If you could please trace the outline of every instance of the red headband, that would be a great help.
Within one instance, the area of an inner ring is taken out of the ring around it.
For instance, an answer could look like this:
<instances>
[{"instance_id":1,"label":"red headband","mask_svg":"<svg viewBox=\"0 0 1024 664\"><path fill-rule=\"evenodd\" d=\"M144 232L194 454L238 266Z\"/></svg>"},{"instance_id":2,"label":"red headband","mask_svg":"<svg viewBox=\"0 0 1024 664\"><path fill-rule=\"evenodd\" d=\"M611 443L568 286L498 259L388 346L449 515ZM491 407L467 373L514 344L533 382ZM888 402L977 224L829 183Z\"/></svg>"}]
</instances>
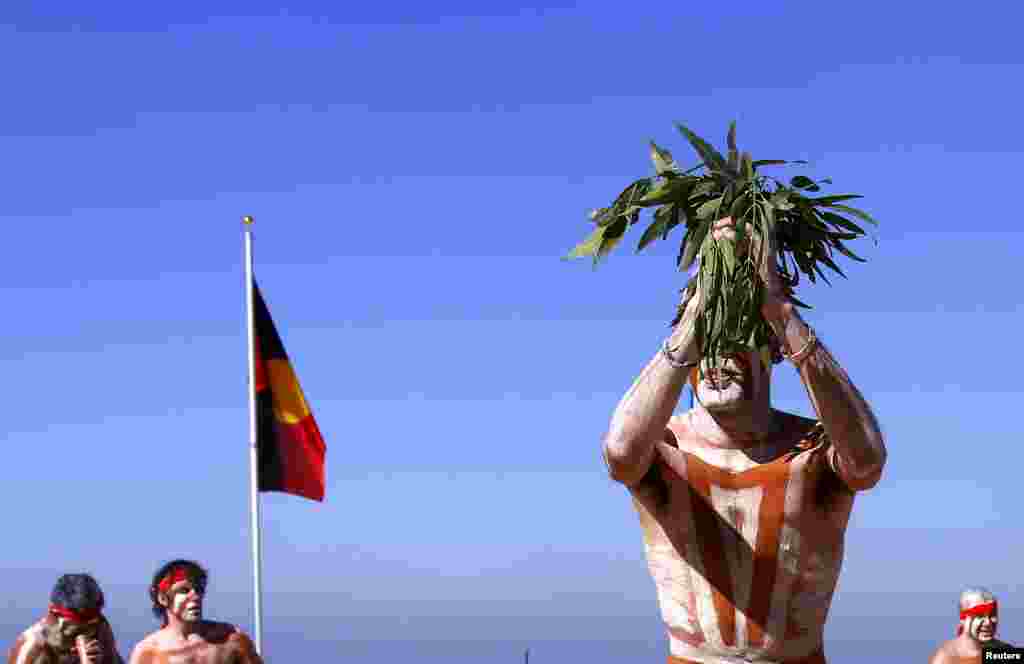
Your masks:
<instances>
[{"instance_id":1,"label":"red headband","mask_svg":"<svg viewBox=\"0 0 1024 664\"><path fill-rule=\"evenodd\" d=\"M158 584L158 589L162 592L166 593L176 583L190 579L189 575L184 568L178 567L171 570Z\"/></svg>"},{"instance_id":2,"label":"red headband","mask_svg":"<svg viewBox=\"0 0 1024 664\"><path fill-rule=\"evenodd\" d=\"M960 610L960 621L970 617L995 617L997 614L997 602L995 600L979 604L967 609ZM963 631L962 623L958 628L957 634L960 635Z\"/></svg>"},{"instance_id":3,"label":"red headband","mask_svg":"<svg viewBox=\"0 0 1024 664\"><path fill-rule=\"evenodd\" d=\"M71 622L78 623L84 623L92 621L101 616L101 609L81 609L77 610L68 608L57 604L51 603L49 606L49 611Z\"/></svg>"}]
</instances>

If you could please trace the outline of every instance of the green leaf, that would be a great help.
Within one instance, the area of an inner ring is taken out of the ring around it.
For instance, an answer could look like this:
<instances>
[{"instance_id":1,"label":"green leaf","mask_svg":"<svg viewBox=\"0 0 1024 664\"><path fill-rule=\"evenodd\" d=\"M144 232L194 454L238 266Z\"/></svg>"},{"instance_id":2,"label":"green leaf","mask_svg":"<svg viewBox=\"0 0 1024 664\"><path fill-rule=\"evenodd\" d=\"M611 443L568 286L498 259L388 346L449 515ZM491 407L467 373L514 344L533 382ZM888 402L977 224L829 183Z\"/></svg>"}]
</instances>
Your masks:
<instances>
[{"instance_id":1,"label":"green leaf","mask_svg":"<svg viewBox=\"0 0 1024 664\"><path fill-rule=\"evenodd\" d=\"M614 222L623 214L633 214L635 211L628 209L634 204L635 200L643 196L653 183L653 178L642 178L631 183L618 195L610 207L598 208L590 213L591 220L599 226L606 226Z\"/></svg>"},{"instance_id":2,"label":"green leaf","mask_svg":"<svg viewBox=\"0 0 1024 664\"><path fill-rule=\"evenodd\" d=\"M720 249L722 254L724 265L727 271L726 274L730 276L734 273L736 268L735 245L731 241L722 239L719 243Z\"/></svg>"},{"instance_id":3,"label":"green leaf","mask_svg":"<svg viewBox=\"0 0 1024 664\"><path fill-rule=\"evenodd\" d=\"M590 212L589 217L592 222L599 226L603 226L608 224L614 219L614 215L611 214L611 208L596 208Z\"/></svg>"},{"instance_id":4,"label":"green leaf","mask_svg":"<svg viewBox=\"0 0 1024 664\"><path fill-rule=\"evenodd\" d=\"M691 198L699 197L713 192L720 189L720 184L711 179L703 178L694 187L691 193Z\"/></svg>"},{"instance_id":5,"label":"green leaf","mask_svg":"<svg viewBox=\"0 0 1024 664\"><path fill-rule=\"evenodd\" d=\"M798 210L802 223L797 225L798 232L802 232L805 237L810 238L814 234L812 229L816 229L820 231L827 231L828 227L819 220L815 208L804 205L799 205Z\"/></svg>"},{"instance_id":6,"label":"green leaf","mask_svg":"<svg viewBox=\"0 0 1024 664\"><path fill-rule=\"evenodd\" d=\"M763 237L767 240L763 244L773 247L777 244L777 229L775 219L774 210L772 206L765 204L761 206L764 217ZM762 250L760 258L762 268L774 268L768 264L770 254L768 250L769 246L765 246Z\"/></svg>"},{"instance_id":7,"label":"green leaf","mask_svg":"<svg viewBox=\"0 0 1024 664\"><path fill-rule=\"evenodd\" d=\"M728 168L734 172L739 172L739 156L736 144L736 123L734 119L730 124L727 136L728 158Z\"/></svg>"},{"instance_id":8,"label":"green leaf","mask_svg":"<svg viewBox=\"0 0 1024 664\"><path fill-rule=\"evenodd\" d=\"M810 279L813 284L815 278L812 266L814 260L810 258L802 251L795 251L791 253L791 255L797 264L800 271Z\"/></svg>"},{"instance_id":9,"label":"green leaf","mask_svg":"<svg viewBox=\"0 0 1024 664\"><path fill-rule=\"evenodd\" d=\"M723 200L723 195L703 203L697 210L696 215L698 219L703 220L707 219L713 215L717 215Z\"/></svg>"},{"instance_id":10,"label":"green leaf","mask_svg":"<svg viewBox=\"0 0 1024 664\"><path fill-rule=\"evenodd\" d=\"M739 224L741 219L748 213L750 205L750 196L745 192L743 192L734 199L729 209L729 215L733 218L737 225Z\"/></svg>"},{"instance_id":11,"label":"green leaf","mask_svg":"<svg viewBox=\"0 0 1024 664\"><path fill-rule=\"evenodd\" d=\"M683 247L677 262L679 269L684 271L689 269L693 263L711 225L712 221L703 221L685 236ZM707 300L704 300L704 304L707 305Z\"/></svg>"},{"instance_id":12,"label":"green leaf","mask_svg":"<svg viewBox=\"0 0 1024 664\"><path fill-rule=\"evenodd\" d=\"M637 205L647 207L658 205L686 198L693 187L695 178L684 178L680 177L662 181L652 189L648 191L640 198L633 202Z\"/></svg>"},{"instance_id":13,"label":"green leaf","mask_svg":"<svg viewBox=\"0 0 1024 664\"><path fill-rule=\"evenodd\" d=\"M754 163L749 152L743 152L741 158L740 174L742 178L746 180L753 180L755 171L754 167Z\"/></svg>"},{"instance_id":14,"label":"green leaf","mask_svg":"<svg viewBox=\"0 0 1024 664\"><path fill-rule=\"evenodd\" d=\"M676 123L676 127L684 136L688 140L699 156L709 168L720 171L726 171L726 161L717 150L701 138L680 123Z\"/></svg>"},{"instance_id":15,"label":"green leaf","mask_svg":"<svg viewBox=\"0 0 1024 664\"><path fill-rule=\"evenodd\" d=\"M800 164L808 165L808 162L803 160L794 160L790 161L784 160L758 160L753 162L753 166L756 168L761 166L770 165Z\"/></svg>"},{"instance_id":16,"label":"green leaf","mask_svg":"<svg viewBox=\"0 0 1024 664\"><path fill-rule=\"evenodd\" d=\"M845 200L857 199L858 198L863 198L863 195L857 195L849 194L847 195L838 195L815 198L809 198L805 199L812 205L821 206L830 206L834 203Z\"/></svg>"},{"instance_id":17,"label":"green leaf","mask_svg":"<svg viewBox=\"0 0 1024 664\"><path fill-rule=\"evenodd\" d=\"M662 239L667 239L669 232L682 222L684 215L684 210L682 204L671 204L671 210L668 221L663 232Z\"/></svg>"},{"instance_id":18,"label":"green leaf","mask_svg":"<svg viewBox=\"0 0 1024 664\"><path fill-rule=\"evenodd\" d=\"M826 265L841 276L847 278L845 274L834 262L829 256L822 254L818 255L818 260Z\"/></svg>"},{"instance_id":19,"label":"green leaf","mask_svg":"<svg viewBox=\"0 0 1024 664\"><path fill-rule=\"evenodd\" d=\"M812 307L796 298L794 295L790 294L788 297L791 302L797 306L803 308L807 309L811 309Z\"/></svg>"},{"instance_id":20,"label":"green leaf","mask_svg":"<svg viewBox=\"0 0 1024 664\"><path fill-rule=\"evenodd\" d=\"M655 178L645 177L637 180L631 183L626 187L622 191L615 199L613 206L625 206L631 203L635 199L644 195L655 183Z\"/></svg>"},{"instance_id":21,"label":"green leaf","mask_svg":"<svg viewBox=\"0 0 1024 664\"><path fill-rule=\"evenodd\" d=\"M632 205L621 212L620 216L628 219L630 225L635 224L639 219L639 215L643 207L638 205Z\"/></svg>"},{"instance_id":22,"label":"green leaf","mask_svg":"<svg viewBox=\"0 0 1024 664\"><path fill-rule=\"evenodd\" d=\"M839 215L829 212L823 211L819 213L823 219L838 227L844 228L860 235L866 235L866 232L861 227Z\"/></svg>"},{"instance_id":23,"label":"green leaf","mask_svg":"<svg viewBox=\"0 0 1024 664\"><path fill-rule=\"evenodd\" d=\"M636 250L638 253L656 239L660 237L664 237L667 232L669 223L675 212L675 204L671 204L657 208L654 214L654 220L644 232L639 242Z\"/></svg>"},{"instance_id":24,"label":"green leaf","mask_svg":"<svg viewBox=\"0 0 1024 664\"><path fill-rule=\"evenodd\" d=\"M619 218L621 219L606 227L595 255L595 264L621 242L627 226L627 220L624 216Z\"/></svg>"},{"instance_id":25,"label":"green leaf","mask_svg":"<svg viewBox=\"0 0 1024 664\"><path fill-rule=\"evenodd\" d=\"M562 259L567 260L588 256L596 255L604 236L607 226L600 226L593 231L588 237L581 242Z\"/></svg>"},{"instance_id":26,"label":"green leaf","mask_svg":"<svg viewBox=\"0 0 1024 664\"><path fill-rule=\"evenodd\" d=\"M858 262L867 262L867 261L854 253L845 246L840 240L836 240L833 245L838 251L849 258Z\"/></svg>"},{"instance_id":27,"label":"green leaf","mask_svg":"<svg viewBox=\"0 0 1024 664\"><path fill-rule=\"evenodd\" d=\"M774 208L781 211L788 211L794 209L793 203L789 202L789 198L794 193L789 190L780 188L773 194L769 200L769 204Z\"/></svg>"},{"instance_id":28,"label":"green leaf","mask_svg":"<svg viewBox=\"0 0 1024 664\"><path fill-rule=\"evenodd\" d=\"M865 212L856 208L843 205L836 205L835 204L827 206L837 210L848 213L876 226L878 226L878 222Z\"/></svg>"},{"instance_id":29,"label":"green leaf","mask_svg":"<svg viewBox=\"0 0 1024 664\"><path fill-rule=\"evenodd\" d=\"M816 261L812 265L813 268L818 275L827 285L831 286L831 282L828 279L824 272L823 272Z\"/></svg>"},{"instance_id":30,"label":"green leaf","mask_svg":"<svg viewBox=\"0 0 1024 664\"><path fill-rule=\"evenodd\" d=\"M673 171L674 161L671 152L666 149L660 148L652 139L650 142L650 155L657 175L662 175L665 173Z\"/></svg>"},{"instance_id":31,"label":"green leaf","mask_svg":"<svg viewBox=\"0 0 1024 664\"><path fill-rule=\"evenodd\" d=\"M641 237L636 250L637 253L641 252L647 246L656 239L662 236L664 231L664 221L656 218L647 228Z\"/></svg>"},{"instance_id":32,"label":"green leaf","mask_svg":"<svg viewBox=\"0 0 1024 664\"><path fill-rule=\"evenodd\" d=\"M790 182L791 186L798 189L802 189L813 192L820 191L820 187L810 178L802 175L799 175L792 178Z\"/></svg>"},{"instance_id":33,"label":"green leaf","mask_svg":"<svg viewBox=\"0 0 1024 664\"><path fill-rule=\"evenodd\" d=\"M783 265L787 268L785 271L790 278L791 276L790 287L794 288L799 285L800 275L800 269L798 264L795 259L795 254L792 252L783 253ZM786 258L792 265L792 271L788 271L788 264Z\"/></svg>"}]
</instances>

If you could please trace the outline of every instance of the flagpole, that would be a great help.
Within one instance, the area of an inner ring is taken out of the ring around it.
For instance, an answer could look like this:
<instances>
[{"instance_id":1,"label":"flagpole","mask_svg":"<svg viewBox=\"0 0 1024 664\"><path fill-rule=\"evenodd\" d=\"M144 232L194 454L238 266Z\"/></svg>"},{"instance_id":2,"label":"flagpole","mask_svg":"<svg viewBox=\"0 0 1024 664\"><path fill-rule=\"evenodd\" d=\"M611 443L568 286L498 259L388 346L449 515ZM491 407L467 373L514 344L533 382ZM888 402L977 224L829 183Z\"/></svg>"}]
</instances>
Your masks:
<instances>
[{"instance_id":1,"label":"flagpole","mask_svg":"<svg viewBox=\"0 0 1024 664\"><path fill-rule=\"evenodd\" d=\"M248 359L248 387L250 460L251 478L251 519L254 595L255 646L258 654L262 656L262 589L261 566L261 526L258 479L258 451L255 372L255 348L253 280L253 256L251 227L254 221L251 216L243 216L245 247L245 288L247 319Z\"/></svg>"}]
</instances>

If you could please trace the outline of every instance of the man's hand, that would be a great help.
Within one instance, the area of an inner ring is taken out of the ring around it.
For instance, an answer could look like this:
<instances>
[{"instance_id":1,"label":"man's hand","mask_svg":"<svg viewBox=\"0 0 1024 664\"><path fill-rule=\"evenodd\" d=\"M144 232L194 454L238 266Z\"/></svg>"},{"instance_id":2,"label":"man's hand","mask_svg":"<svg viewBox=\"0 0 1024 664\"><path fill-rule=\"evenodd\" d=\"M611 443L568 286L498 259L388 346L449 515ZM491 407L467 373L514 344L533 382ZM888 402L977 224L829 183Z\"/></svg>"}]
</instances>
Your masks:
<instances>
[{"instance_id":1,"label":"man's hand","mask_svg":"<svg viewBox=\"0 0 1024 664\"><path fill-rule=\"evenodd\" d=\"M760 275L765 287L765 294L762 306L762 313L768 321L779 320L791 306L785 288L776 268L777 254L774 241L769 241L766 249L768 254L760 267ZM726 240L734 245L737 258L744 258L752 247L759 254L763 238L748 225L744 234L744 241L738 244L735 223L732 217L725 217L715 222L712 229L713 237L717 240Z\"/></svg>"},{"instance_id":2,"label":"man's hand","mask_svg":"<svg viewBox=\"0 0 1024 664\"><path fill-rule=\"evenodd\" d=\"M103 650L99 641L95 639L88 639L84 636L78 636L75 643L77 651L81 664L100 664L103 659Z\"/></svg>"}]
</instances>

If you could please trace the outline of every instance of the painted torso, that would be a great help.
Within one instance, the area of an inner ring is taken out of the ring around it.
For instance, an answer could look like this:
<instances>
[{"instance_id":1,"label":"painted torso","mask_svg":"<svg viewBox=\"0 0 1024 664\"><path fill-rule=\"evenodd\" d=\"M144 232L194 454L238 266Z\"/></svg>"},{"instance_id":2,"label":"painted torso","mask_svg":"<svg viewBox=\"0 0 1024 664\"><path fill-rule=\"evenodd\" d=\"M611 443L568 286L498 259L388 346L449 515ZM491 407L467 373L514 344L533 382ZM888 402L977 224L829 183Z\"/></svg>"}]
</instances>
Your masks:
<instances>
[{"instance_id":1,"label":"painted torso","mask_svg":"<svg viewBox=\"0 0 1024 664\"><path fill-rule=\"evenodd\" d=\"M147 637L137 647L138 652L136 660L138 664L249 664L256 661L252 656L250 641L232 626L224 623L206 622L201 629L184 642L170 638L165 631L157 632Z\"/></svg>"},{"instance_id":2,"label":"painted torso","mask_svg":"<svg viewBox=\"0 0 1024 664\"><path fill-rule=\"evenodd\" d=\"M853 502L853 493L844 487L831 469L828 458L831 448L813 421L786 415L783 431L759 451L722 450L701 441L690 431L685 417L674 417L670 425L670 442L658 444L651 474L632 491L643 531L647 557L674 657L700 662L780 662L805 658L821 650L825 622L842 563L844 534Z\"/></svg>"}]
</instances>

